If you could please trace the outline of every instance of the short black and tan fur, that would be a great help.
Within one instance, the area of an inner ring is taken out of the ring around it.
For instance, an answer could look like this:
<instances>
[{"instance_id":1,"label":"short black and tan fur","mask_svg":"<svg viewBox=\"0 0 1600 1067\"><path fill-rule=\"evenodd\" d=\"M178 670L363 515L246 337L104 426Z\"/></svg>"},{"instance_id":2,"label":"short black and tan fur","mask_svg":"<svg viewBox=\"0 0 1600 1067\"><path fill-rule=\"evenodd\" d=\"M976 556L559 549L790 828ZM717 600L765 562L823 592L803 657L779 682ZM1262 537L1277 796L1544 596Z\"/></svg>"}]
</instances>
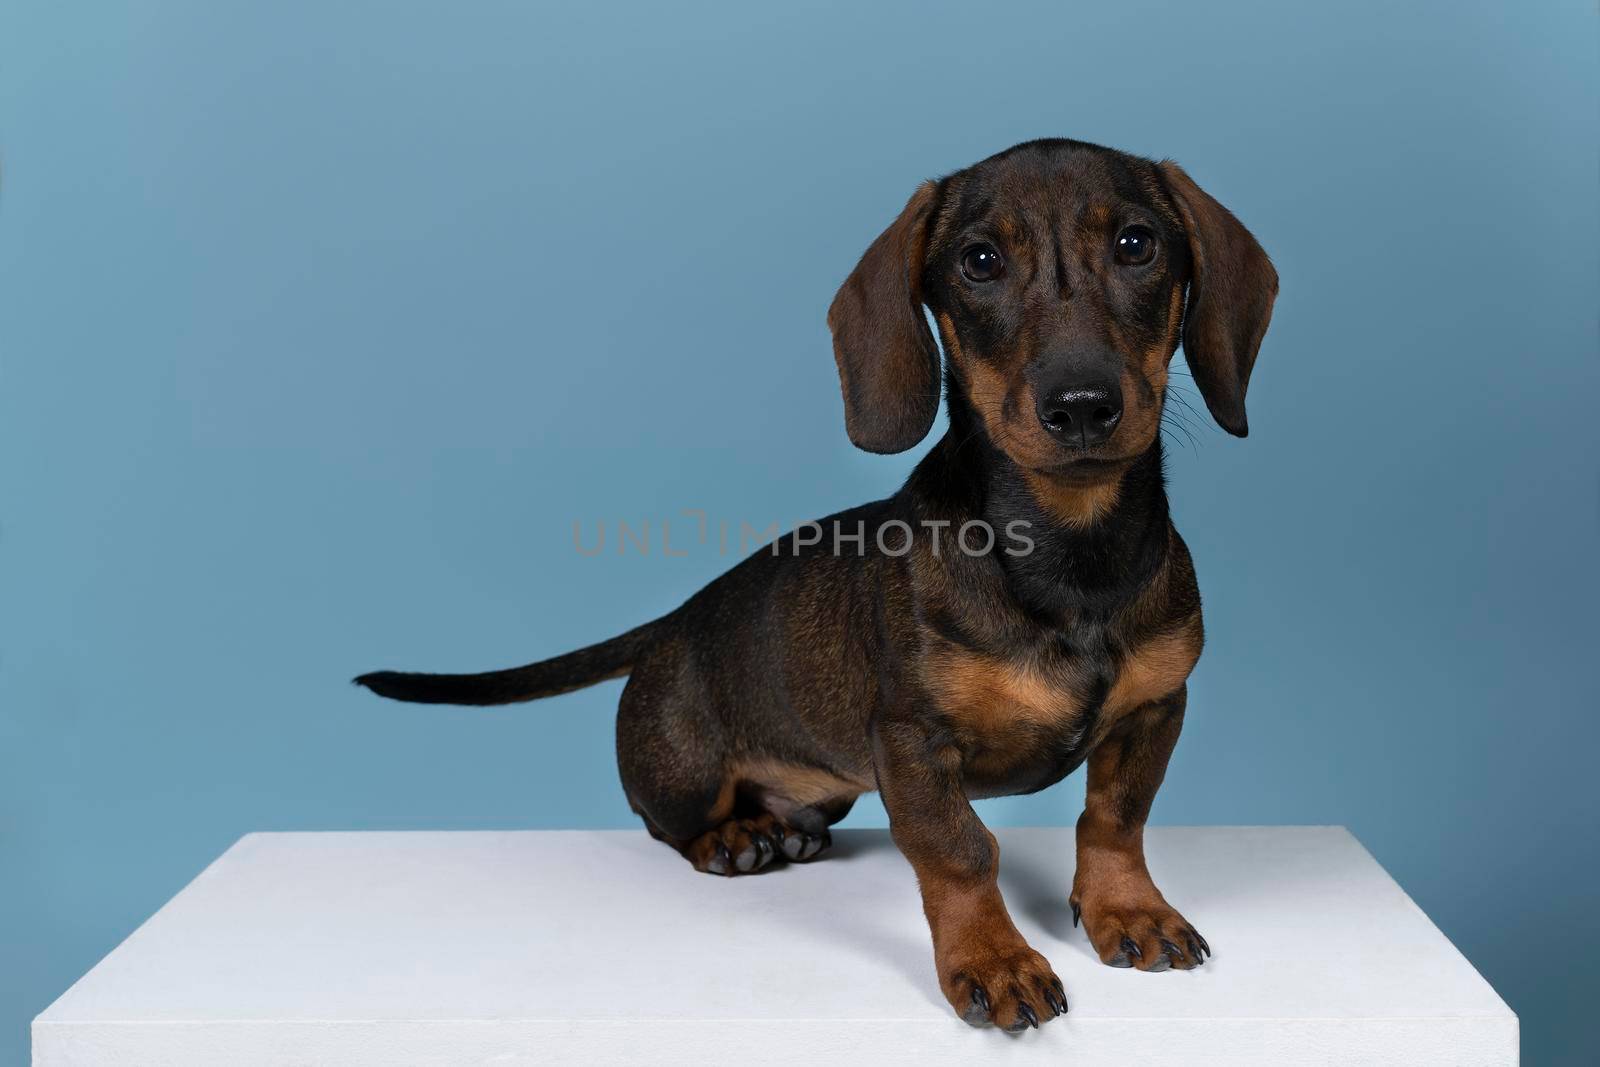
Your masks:
<instances>
[{"instance_id":1,"label":"short black and tan fur","mask_svg":"<svg viewBox=\"0 0 1600 1067\"><path fill-rule=\"evenodd\" d=\"M1219 425L1244 437L1246 387L1278 291L1275 269L1250 232L1178 167L1067 139L1028 142L918 189L840 288L829 314L850 439L869 452L898 453L919 444L933 424L940 397L940 353L923 308L938 325L951 426L895 495L833 516L849 534L865 523L864 542L797 544L793 535L743 561L672 613L604 643L526 667L468 676L378 672L356 681L397 700L485 705L531 700L628 674L617 717L617 755L626 796L649 830L702 871L731 876L817 856L858 795L879 789L898 845L915 870L932 932L938 981L958 1016L1016 1031L1067 1009L1062 983L1014 927L997 887L998 846L968 800L1042 790L1087 761L1087 805L1077 825L1077 865L1069 901L1104 963L1153 971L1201 965L1210 946L1152 883L1142 850L1143 827L1184 720L1187 678L1202 650L1201 606L1190 555L1168 516L1160 433L1170 363L1181 337L1194 380ZM954 531L977 519L996 531L1025 528L1032 552L1002 536L978 556L952 549Z\"/></svg>"}]
</instances>

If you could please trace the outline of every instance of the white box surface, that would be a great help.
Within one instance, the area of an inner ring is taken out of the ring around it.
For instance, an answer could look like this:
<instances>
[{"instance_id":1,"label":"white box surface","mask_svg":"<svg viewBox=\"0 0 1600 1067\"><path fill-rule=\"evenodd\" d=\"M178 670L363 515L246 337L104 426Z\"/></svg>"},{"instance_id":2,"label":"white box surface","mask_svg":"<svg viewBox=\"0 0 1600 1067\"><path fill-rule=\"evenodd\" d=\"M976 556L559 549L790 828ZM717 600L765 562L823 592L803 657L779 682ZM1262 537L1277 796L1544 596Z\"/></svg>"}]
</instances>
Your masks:
<instances>
[{"instance_id":1,"label":"white box surface","mask_svg":"<svg viewBox=\"0 0 1600 1067\"><path fill-rule=\"evenodd\" d=\"M620 1063L1129 1063L1153 1060L1227 1064L1505 1064L1518 1062L1517 1017L1348 832L1337 827L1150 828L1146 847L1157 884L1215 948L1215 956L1195 972L1145 973L1100 965L1065 904L1074 862L1070 829L1000 829L1002 888L1020 930L1051 961L1069 991L1071 1014L1017 1036L966 1027L941 999L912 871L883 831L841 831L827 860L729 880L701 874L641 831L272 833L247 835L33 1022L34 1063L40 1067Z\"/></svg>"}]
</instances>

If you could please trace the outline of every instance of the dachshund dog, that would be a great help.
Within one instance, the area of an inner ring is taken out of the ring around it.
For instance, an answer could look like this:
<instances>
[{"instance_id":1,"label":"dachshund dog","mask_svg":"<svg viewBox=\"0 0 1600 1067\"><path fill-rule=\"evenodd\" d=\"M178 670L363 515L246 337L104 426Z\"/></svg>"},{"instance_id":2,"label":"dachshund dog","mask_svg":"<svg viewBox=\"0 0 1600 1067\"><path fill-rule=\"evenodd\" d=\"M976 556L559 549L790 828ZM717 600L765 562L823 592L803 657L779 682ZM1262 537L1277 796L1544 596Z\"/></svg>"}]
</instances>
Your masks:
<instances>
[{"instance_id":1,"label":"dachshund dog","mask_svg":"<svg viewBox=\"0 0 1600 1067\"><path fill-rule=\"evenodd\" d=\"M1043 790L1087 761L1086 807L1077 825L1071 908L1104 963L1150 971L1200 966L1211 947L1153 884L1143 853L1143 828L1184 720L1187 680L1203 646L1200 598L1190 555L1169 517L1160 434L1171 360L1180 342L1209 412L1229 434L1246 435L1245 390L1277 296L1277 272L1251 233L1179 167L1072 140L1030 141L918 189L845 280L828 313L850 440L870 453L903 453L928 435L941 401L941 343L950 428L893 496L822 519L833 539L801 528L744 560L666 616L599 644L520 668L466 676L379 672L355 680L380 695L415 702L492 705L547 697L627 674L615 730L625 796L652 835L677 849L697 870L731 876L818 857L857 796L877 788L920 886L941 988L960 1019L1016 1032L1067 1010L1063 984L1014 926L997 886L998 845L968 801Z\"/></svg>"}]
</instances>

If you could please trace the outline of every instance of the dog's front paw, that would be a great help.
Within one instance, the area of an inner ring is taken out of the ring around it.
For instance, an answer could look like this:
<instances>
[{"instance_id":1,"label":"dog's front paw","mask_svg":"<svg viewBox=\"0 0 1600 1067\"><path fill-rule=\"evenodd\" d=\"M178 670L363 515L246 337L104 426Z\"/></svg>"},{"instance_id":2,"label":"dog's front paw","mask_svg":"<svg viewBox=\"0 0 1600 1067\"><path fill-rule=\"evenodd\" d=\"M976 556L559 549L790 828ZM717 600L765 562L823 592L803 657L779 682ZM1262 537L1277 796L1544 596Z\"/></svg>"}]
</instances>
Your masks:
<instances>
[{"instance_id":1,"label":"dog's front paw","mask_svg":"<svg viewBox=\"0 0 1600 1067\"><path fill-rule=\"evenodd\" d=\"M1071 900L1075 926L1080 919L1101 961L1113 967L1133 967L1153 973L1173 969L1187 970L1202 965L1211 951L1205 939L1174 909L1156 894L1153 898L1124 901Z\"/></svg>"},{"instance_id":2,"label":"dog's front paw","mask_svg":"<svg viewBox=\"0 0 1600 1067\"><path fill-rule=\"evenodd\" d=\"M1015 945L992 949L980 946L952 954L952 958L941 962L940 973L941 987L959 1017L976 1028L992 1024L1014 1034L1068 1011L1064 987L1045 958L1019 939Z\"/></svg>"}]
</instances>

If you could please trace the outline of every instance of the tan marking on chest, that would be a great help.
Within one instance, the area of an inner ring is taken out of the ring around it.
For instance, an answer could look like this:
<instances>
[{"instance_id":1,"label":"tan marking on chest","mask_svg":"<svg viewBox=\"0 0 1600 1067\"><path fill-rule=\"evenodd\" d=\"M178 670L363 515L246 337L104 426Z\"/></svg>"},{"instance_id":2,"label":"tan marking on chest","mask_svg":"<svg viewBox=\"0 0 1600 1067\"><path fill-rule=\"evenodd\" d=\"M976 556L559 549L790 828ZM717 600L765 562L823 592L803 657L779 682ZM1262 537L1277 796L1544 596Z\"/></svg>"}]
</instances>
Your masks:
<instances>
[{"instance_id":1,"label":"tan marking on chest","mask_svg":"<svg viewBox=\"0 0 1600 1067\"><path fill-rule=\"evenodd\" d=\"M1091 486L1067 486L1035 471L1024 471L1024 477L1035 500L1056 518L1072 529L1083 529L1093 525L1110 512L1117 502L1120 491L1120 479L1113 479Z\"/></svg>"},{"instance_id":2,"label":"tan marking on chest","mask_svg":"<svg viewBox=\"0 0 1600 1067\"><path fill-rule=\"evenodd\" d=\"M981 733L989 733L1023 724L1044 725L1059 724L1076 716L1080 710L1078 698L1062 683L1026 664L993 658L962 650L950 650L932 656L925 670L926 680L944 712L960 724Z\"/></svg>"},{"instance_id":3,"label":"tan marking on chest","mask_svg":"<svg viewBox=\"0 0 1600 1067\"><path fill-rule=\"evenodd\" d=\"M1107 696L1104 709L1109 719L1168 696L1183 685L1198 660L1202 643L1202 632L1197 618L1180 629L1163 633L1151 638L1130 650L1120 662L1118 676Z\"/></svg>"}]
</instances>

